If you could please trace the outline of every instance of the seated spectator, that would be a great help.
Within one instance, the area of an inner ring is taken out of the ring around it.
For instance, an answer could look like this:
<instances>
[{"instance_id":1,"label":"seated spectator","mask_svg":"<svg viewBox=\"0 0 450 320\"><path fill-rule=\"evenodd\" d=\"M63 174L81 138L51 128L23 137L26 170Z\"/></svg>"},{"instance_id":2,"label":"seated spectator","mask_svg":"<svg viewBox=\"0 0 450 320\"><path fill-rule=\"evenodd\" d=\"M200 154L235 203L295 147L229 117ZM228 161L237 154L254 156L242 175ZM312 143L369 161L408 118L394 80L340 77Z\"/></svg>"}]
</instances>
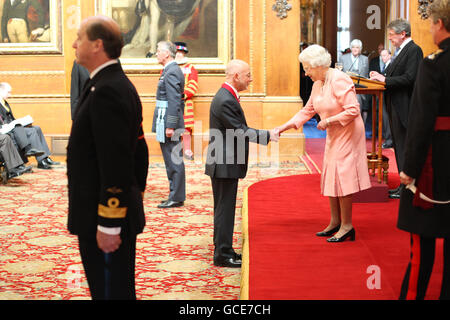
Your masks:
<instances>
[{"instance_id":1,"label":"seated spectator","mask_svg":"<svg viewBox=\"0 0 450 320\"><path fill-rule=\"evenodd\" d=\"M13 133L19 148L25 150L25 156L35 156L38 164L38 168L43 169L51 169L51 165L56 165L60 163L53 161L50 157L50 151L41 129L39 126L25 126L27 127L16 126L13 131L19 131ZM0 114L1 120L5 125L15 120L12 109L6 100L10 97L12 87L7 83L3 81L0 85ZM23 137L22 128L22 127L26 135L26 139ZM28 143L22 141L28 139ZM21 137L19 139L19 132Z\"/></svg>"},{"instance_id":2,"label":"seated spectator","mask_svg":"<svg viewBox=\"0 0 450 320\"><path fill-rule=\"evenodd\" d=\"M369 64L368 57L361 54L363 45L359 39L353 39L350 44L351 52L346 54L342 55L339 61L344 66L342 71L368 78L369 74ZM370 106L369 96L362 94L357 94L357 99L360 105L360 109L365 125L366 130L371 124L366 120L369 112Z\"/></svg>"},{"instance_id":3,"label":"seated spectator","mask_svg":"<svg viewBox=\"0 0 450 320\"><path fill-rule=\"evenodd\" d=\"M24 173L32 171L32 168L24 166L24 163L21 157L13 143L13 142L9 135L4 134L0 134L0 157L3 162L5 167L7 171L7 176L6 174L7 179L13 178L23 174Z\"/></svg>"}]
</instances>

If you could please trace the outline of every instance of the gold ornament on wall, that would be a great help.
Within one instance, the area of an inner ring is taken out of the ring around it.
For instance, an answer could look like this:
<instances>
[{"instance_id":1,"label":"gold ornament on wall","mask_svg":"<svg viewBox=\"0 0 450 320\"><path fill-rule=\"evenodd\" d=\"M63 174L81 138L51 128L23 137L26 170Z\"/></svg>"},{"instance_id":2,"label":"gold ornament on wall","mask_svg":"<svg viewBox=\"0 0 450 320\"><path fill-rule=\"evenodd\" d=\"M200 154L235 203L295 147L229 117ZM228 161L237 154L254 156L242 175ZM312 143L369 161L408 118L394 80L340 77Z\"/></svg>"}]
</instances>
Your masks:
<instances>
[{"instance_id":1,"label":"gold ornament on wall","mask_svg":"<svg viewBox=\"0 0 450 320\"><path fill-rule=\"evenodd\" d=\"M272 10L276 12L277 12L277 17L279 17L281 19L287 18L287 11L291 10L292 9L292 5L288 3L288 0L276 0L274 5L272 6Z\"/></svg>"},{"instance_id":2,"label":"gold ornament on wall","mask_svg":"<svg viewBox=\"0 0 450 320\"><path fill-rule=\"evenodd\" d=\"M432 0L418 0L419 5L418 9L418 13L421 17L421 18L425 20L426 19L429 17L428 12L428 5L429 5L434 1Z\"/></svg>"}]
</instances>

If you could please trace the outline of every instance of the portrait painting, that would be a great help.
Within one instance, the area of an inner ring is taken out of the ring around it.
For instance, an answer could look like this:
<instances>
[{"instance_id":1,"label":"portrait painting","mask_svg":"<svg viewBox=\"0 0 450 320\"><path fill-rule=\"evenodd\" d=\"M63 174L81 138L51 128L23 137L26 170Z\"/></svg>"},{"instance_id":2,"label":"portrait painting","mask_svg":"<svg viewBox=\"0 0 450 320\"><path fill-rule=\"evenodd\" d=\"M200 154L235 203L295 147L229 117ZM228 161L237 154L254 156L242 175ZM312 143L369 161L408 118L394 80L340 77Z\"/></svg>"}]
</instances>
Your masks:
<instances>
[{"instance_id":1,"label":"portrait painting","mask_svg":"<svg viewBox=\"0 0 450 320\"><path fill-rule=\"evenodd\" d=\"M230 41L231 24L230 13L231 0L101 0L97 0L98 13L112 17L119 25L124 38L125 44L122 51L121 60L126 69L140 68L151 69L151 65L157 65L155 54L158 41L165 40L186 42L189 51L187 57L201 69L204 68L208 69L219 64L225 64L229 57L231 48Z\"/></svg>"},{"instance_id":2,"label":"portrait painting","mask_svg":"<svg viewBox=\"0 0 450 320\"><path fill-rule=\"evenodd\" d=\"M0 0L1 33L0 54L37 54L62 53L61 40L61 0Z\"/></svg>"}]
</instances>

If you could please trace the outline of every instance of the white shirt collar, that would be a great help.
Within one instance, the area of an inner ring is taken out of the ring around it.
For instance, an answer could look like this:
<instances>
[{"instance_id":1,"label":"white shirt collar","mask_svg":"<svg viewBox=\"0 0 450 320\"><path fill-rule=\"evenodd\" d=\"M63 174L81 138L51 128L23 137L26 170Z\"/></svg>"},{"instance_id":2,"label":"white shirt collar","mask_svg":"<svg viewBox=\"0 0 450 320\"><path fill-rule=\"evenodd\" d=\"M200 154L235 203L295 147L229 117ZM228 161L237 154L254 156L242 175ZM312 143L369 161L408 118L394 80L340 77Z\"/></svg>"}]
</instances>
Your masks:
<instances>
[{"instance_id":1,"label":"white shirt collar","mask_svg":"<svg viewBox=\"0 0 450 320\"><path fill-rule=\"evenodd\" d=\"M396 55L397 57L398 55L407 44L411 41L413 40L411 39L413 38L409 37L407 38L406 38L400 46L398 51Z\"/></svg>"},{"instance_id":2,"label":"white shirt collar","mask_svg":"<svg viewBox=\"0 0 450 320\"><path fill-rule=\"evenodd\" d=\"M108 66L119 62L118 61L117 59L112 59L114 60L110 60L96 68L90 75L90 78L93 79L96 74L100 71Z\"/></svg>"},{"instance_id":3,"label":"white shirt collar","mask_svg":"<svg viewBox=\"0 0 450 320\"><path fill-rule=\"evenodd\" d=\"M232 88L238 98L240 97L238 92L234 87L233 85L227 82L225 82L226 84Z\"/></svg>"},{"instance_id":4,"label":"white shirt collar","mask_svg":"<svg viewBox=\"0 0 450 320\"><path fill-rule=\"evenodd\" d=\"M164 69L169 65L173 63L177 63L176 62L175 60L172 60L170 61L164 65Z\"/></svg>"}]
</instances>

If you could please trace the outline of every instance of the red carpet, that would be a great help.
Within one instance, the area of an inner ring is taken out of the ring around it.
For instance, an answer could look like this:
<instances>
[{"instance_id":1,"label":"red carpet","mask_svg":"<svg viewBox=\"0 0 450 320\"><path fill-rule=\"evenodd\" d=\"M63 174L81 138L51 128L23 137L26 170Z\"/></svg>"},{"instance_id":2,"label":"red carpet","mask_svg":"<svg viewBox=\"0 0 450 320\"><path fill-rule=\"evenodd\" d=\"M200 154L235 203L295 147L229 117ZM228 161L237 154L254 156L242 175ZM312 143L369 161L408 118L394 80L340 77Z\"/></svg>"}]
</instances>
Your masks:
<instances>
[{"instance_id":1,"label":"red carpet","mask_svg":"<svg viewBox=\"0 0 450 320\"><path fill-rule=\"evenodd\" d=\"M248 246L248 254L244 254L243 277L247 277L248 281L241 290L241 298L253 300L267 299L300 300L343 300L398 299L402 280L409 258L409 234L396 228L398 200L390 200L384 203L354 204L353 221L356 231L356 242L328 243L325 238L315 236L316 232L322 230L329 223L329 211L328 198L320 196L319 174L289 176L262 181L253 185L248 189L247 234L244 238ZM442 274L442 242L438 242L437 259L426 299L437 299L440 290L439 285ZM393 175L389 180L394 185L398 185L398 177Z\"/></svg>"}]
</instances>

